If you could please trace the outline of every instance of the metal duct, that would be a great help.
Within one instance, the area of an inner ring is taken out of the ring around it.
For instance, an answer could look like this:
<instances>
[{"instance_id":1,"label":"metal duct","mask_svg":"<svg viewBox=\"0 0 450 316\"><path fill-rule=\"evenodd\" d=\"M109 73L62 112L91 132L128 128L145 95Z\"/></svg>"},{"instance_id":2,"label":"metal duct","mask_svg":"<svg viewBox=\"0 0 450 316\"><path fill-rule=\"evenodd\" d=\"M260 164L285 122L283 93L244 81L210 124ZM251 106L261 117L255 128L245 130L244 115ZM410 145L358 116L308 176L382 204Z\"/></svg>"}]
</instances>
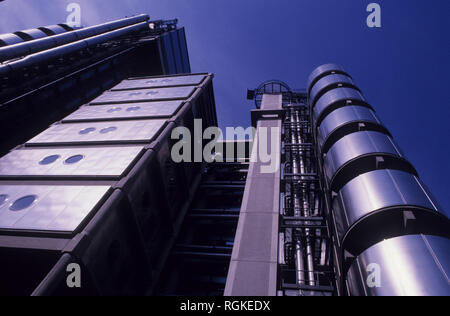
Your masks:
<instances>
[{"instance_id":1,"label":"metal duct","mask_svg":"<svg viewBox=\"0 0 450 316\"><path fill-rule=\"evenodd\" d=\"M311 107L314 107L316 102L322 95L331 90L337 88L349 87L354 89L359 90L357 86L354 83L352 79L346 75L338 74L333 75L329 75L324 77L317 82L313 87L310 93L310 102Z\"/></svg>"},{"instance_id":2,"label":"metal duct","mask_svg":"<svg viewBox=\"0 0 450 316\"><path fill-rule=\"evenodd\" d=\"M0 48L0 62L28 55L80 40L95 36L121 28L139 23L149 21L149 15L137 15L139 16L124 19L82 29L63 33L56 35L39 39L32 40L24 43L23 40L14 42L15 41L10 40L11 44L17 44ZM56 26L64 29L62 26L57 25L43 28L52 29L53 32L56 32ZM2 40L1 35L0 40Z\"/></svg>"},{"instance_id":3,"label":"metal duct","mask_svg":"<svg viewBox=\"0 0 450 316\"><path fill-rule=\"evenodd\" d=\"M24 30L13 33L20 37L25 41L29 41L38 39L43 38L48 36L46 33L39 29L27 29L29 30Z\"/></svg>"},{"instance_id":4,"label":"metal duct","mask_svg":"<svg viewBox=\"0 0 450 316\"><path fill-rule=\"evenodd\" d=\"M334 65L325 65L315 70L310 78L309 99L317 133L317 140L323 159L323 172L332 193L332 208L337 246L340 252L340 265L347 282L349 295L448 295L450 291L448 275L450 264L448 249L450 242L450 221L441 211L419 178L415 169L406 159L370 106L341 67ZM382 281L381 286L370 286L367 282L370 273L374 272L374 262L380 269Z\"/></svg>"},{"instance_id":5,"label":"metal duct","mask_svg":"<svg viewBox=\"0 0 450 316\"><path fill-rule=\"evenodd\" d=\"M0 47L5 46L11 45L23 42L24 40L20 37L15 34L11 33L7 34L4 34L0 35ZM1 47L0 49L1 51Z\"/></svg>"},{"instance_id":6,"label":"metal duct","mask_svg":"<svg viewBox=\"0 0 450 316\"><path fill-rule=\"evenodd\" d=\"M320 125L323 119L329 114L333 111L341 107L357 105L364 106L372 108L366 101L362 94L357 90L350 88L338 88L327 92L318 100L313 109L314 113L314 117L316 125Z\"/></svg>"},{"instance_id":7,"label":"metal duct","mask_svg":"<svg viewBox=\"0 0 450 316\"><path fill-rule=\"evenodd\" d=\"M73 29L68 26L63 24L58 24L60 25L51 25L37 28L47 34L48 36L52 36L68 32L69 31L73 31Z\"/></svg>"},{"instance_id":8,"label":"metal duct","mask_svg":"<svg viewBox=\"0 0 450 316\"><path fill-rule=\"evenodd\" d=\"M373 245L385 239L411 234L426 234L433 235L450 236L448 230L449 220L440 212L436 202L432 200L423 183L415 176L406 172L395 170L377 170L363 174L347 183L337 194L333 200L333 211L337 227L337 233L343 249L348 260L351 260Z\"/></svg>"},{"instance_id":9,"label":"metal duct","mask_svg":"<svg viewBox=\"0 0 450 316\"><path fill-rule=\"evenodd\" d=\"M327 64L320 66L313 71L309 77L307 86L308 88L308 93L310 93L315 83L325 76L332 74L343 74L350 77L342 67L338 65L334 64Z\"/></svg>"},{"instance_id":10,"label":"metal duct","mask_svg":"<svg viewBox=\"0 0 450 316\"><path fill-rule=\"evenodd\" d=\"M391 136L388 130L384 127L382 123L373 111L367 107L357 106L345 106L347 107L340 108L330 113L322 122L318 129L317 141L323 154L327 153L331 146L343 137L349 134L360 131L369 130L381 132Z\"/></svg>"},{"instance_id":11,"label":"metal duct","mask_svg":"<svg viewBox=\"0 0 450 316\"><path fill-rule=\"evenodd\" d=\"M367 250L359 256L348 272L347 283L348 293L353 296L450 296L450 284L448 276L450 275L450 240L441 237L417 235L404 236L383 241ZM375 277L379 277L378 284Z\"/></svg>"},{"instance_id":12,"label":"metal duct","mask_svg":"<svg viewBox=\"0 0 450 316\"><path fill-rule=\"evenodd\" d=\"M9 73L22 68L30 66L37 63L42 62L87 48L128 34L132 32L137 32L148 28L148 24L144 22L119 29L103 34L72 43L47 50L27 56L23 59L0 66L0 76L7 76ZM61 35L71 34L71 32Z\"/></svg>"},{"instance_id":13,"label":"metal duct","mask_svg":"<svg viewBox=\"0 0 450 316\"><path fill-rule=\"evenodd\" d=\"M326 155L324 167L326 176L330 187L334 192L338 192L342 186L359 175L363 173L379 169L385 169L402 170L417 175L417 172L408 160L404 156L390 137L382 133L371 131L364 131L347 135L335 143Z\"/></svg>"}]
</instances>

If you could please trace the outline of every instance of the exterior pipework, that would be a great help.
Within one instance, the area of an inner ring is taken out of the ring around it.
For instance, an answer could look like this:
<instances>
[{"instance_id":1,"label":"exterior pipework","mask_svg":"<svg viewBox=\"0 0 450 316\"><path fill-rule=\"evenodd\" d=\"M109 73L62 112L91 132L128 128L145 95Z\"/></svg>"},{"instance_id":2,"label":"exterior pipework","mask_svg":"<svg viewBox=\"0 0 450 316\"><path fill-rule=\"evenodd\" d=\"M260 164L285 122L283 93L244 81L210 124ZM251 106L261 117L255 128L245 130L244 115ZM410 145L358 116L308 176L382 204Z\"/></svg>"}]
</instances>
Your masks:
<instances>
[{"instance_id":1,"label":"exterior pipework","mask_svg":"<svg viewBox=\"0 0 450 316\"><path fill-rule=\"evenodd\" d=\"M20 37L17 35L13 33L7 33L9 34L4 34L0 35L0 47L5 46L12 45L23 42L24 40Z\"/></svg>"},{"instance_id":2,"label":"exterior pipework","mask_svg":"<svg viewBox=\"0 0 450 316\"><path fill-rule=\"evenodd\" d=\"M345 72L341 67L333 65L324 65L315 70L309 79L309 102L314 120L319 151L321 151L323 171L332 204L332 212L337 248L340 253L339 264L343 273L344 287L349 295L450 295L450 283L448 277L450 269L450 221L441 210L419 178L415 169L402 153L376 115L373 109L350 79L346 78ZM374 284L370 284L366 281L375 274Z\"/></svg>"},{"instance_id":3,"label":"exterior pipework","mask_svg":"<svg viewBox=\"0 0 450 316\"><path fill-rule=\"evenodd\" d=\"M73 31L73 28L65 24L60 24L56 25L51 25L37 28L40 30L44 32L49 36L52 36L64 33L71 31Z\"/></svg>"},{"instance_id":4,"label":"exterior pipework","mask_svg":"<svg viewBox=\"0 0 450 316\"><path fill-rule=\"evenodd\" d=\"M346 107L340 108L330 113L323 121L318 128L317 139L319 147L325 155L331 147L340 139L352 133L360 131L376 131L391 136L388 130L383 125L373 110L366 107L358 106L348 106Z\"/></svg>"},{"instance_id":5,"label":"exterior pipework","mask_svg":"<svg viewBox=\"0 0 450 316\"><path fill-rule=\"evenodd\" d=\"M61 56L65 55L100 44L105 42L133 32L138 32L146 29L148 25L146 21L112 31L96 36L91 37L78 41L30 55L23 59L0 66L0 76L7 76L10 72L42 62Z\"/></svg>"},{"instance_id":6,"label":"exterior pipework","mask_svg":"<svg viewBox=\"0 0 450 316\"><path fill-rule=\"evenodd\" d=\"M313 87L310 93L310 99L312 108L319 98L327 92L336 88L343 88L347 87L359 90L353 81L353 79L346 75L342 74L335 74L329 75L324 77L317 82Z\"/></svg>"},{"instance_id":7,"label":"exterior pipework","mask_svg":"<svg viewBox=\"0 0 450 316\"><path fill-rule=\"evenodd\" d=\"M56 35L43 38L35 38L32 40L25 42L17 42L12 45L0 48L0 62L28 55L74 42L122 28L139 23L149 21L149 15L140 15L138 16L119 20L77 30L63 33ZM57 25L43 28L48 29L55 33L57 32L56 26L62 29L62 27ZM41 30L35 30L44 34ZM0 35L0 40L3 38Z\"/></svg>"},{"instance_id":8,"label":"exterior pipework","mask_svg":"<svg viewBox=\"0 0 450 316\"><path fill-rule=\"evenodd\" d=\"M417 175L416 171L409 161L406 159L392 139L388 136L379 132L369 131L363 131L350 134L342 138L334 144L325 156L325 174L331 189L335 192L338 192L342 186L365 171L369 171L381 168L385 168L408 171L412 174Z\"/></svg>"},{"instance_id":9,"label":"exterior pipework","mask_svg":"<svg viewBox=\"0 0 450 316\"><path fill-rule=\"evenodd\" d=\"M308 93L309 95L313 87L316 83L318 81L322 78L328 75L339 74L343 74L349 77L350 77L342 67L338 65L334 64L327 64L320 66L313 71L310 76L309 76L307 85L308 87Z\"/></svg>"},{"instance_id":10,"label":"exterior pipework","mask_svg":"<svg viewBox=\"0 0 450 316\"><path fill-rule=\"evenodd\" d=\"M314 119L317 126L319 126L325 117L336 109L348 106L358 105L367 107L371 108L360 91L352 88L338 88L329 91L322 96L315 104L312 108L314 112Z\"/></svg>"},{"instance_id":11,"label":"exterior pipework","mask_svg":"<svg viewBox=\"0 0 450 316\"><path fill-rule=\"evenodd\" d=\"M43 30L37 29L26 29L28 30L24 30L16 32L15 33L15 34L22 38L25 41L29 41L38 39L43 38L48 36Z\"/></svg>"}]
</instances>

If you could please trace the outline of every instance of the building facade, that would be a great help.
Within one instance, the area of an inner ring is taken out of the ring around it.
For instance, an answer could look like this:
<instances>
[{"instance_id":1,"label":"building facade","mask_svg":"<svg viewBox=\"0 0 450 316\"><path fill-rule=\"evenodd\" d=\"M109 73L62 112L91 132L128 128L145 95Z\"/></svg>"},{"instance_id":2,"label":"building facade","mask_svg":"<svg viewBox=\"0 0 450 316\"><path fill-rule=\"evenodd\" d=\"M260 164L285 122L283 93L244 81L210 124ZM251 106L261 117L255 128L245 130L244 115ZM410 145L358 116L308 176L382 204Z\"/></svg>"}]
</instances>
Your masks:
<instances>
[{"instance_id":1,"label":"building facade","mask_svg":"<svg viewBox=\"0 0 450 316\"><path fill-rule=\"evenodd\" d=\"M214 97L213 74L191 72L184 28L177 27L177 21L151 21L146 14L74 31L64 24L0 35L0 119L1 123L0 200L0 295L204 295L259 296L409 295L450 295L449 222L421 181L415 168L405 157L349 75L338 65L324 65L313 71L306 91L295 91L279 80L267 82L248 94L258 108L250 113L255 133L253 140L222 142L222 151L210 152L216 159L210 163L192 160L176 163L171 152L177 142L190 140L173 136L180 127L195 135L218 125ZM266 162L259 155L261 145L270 148L275 158L275 169L265 173ZM272 136L266 144L262 130L269 130ZM207 143L200 139L198 144L202 150ZM195 126L199 119L202 123L200 132Z\"/></svg>"}]
</instances>

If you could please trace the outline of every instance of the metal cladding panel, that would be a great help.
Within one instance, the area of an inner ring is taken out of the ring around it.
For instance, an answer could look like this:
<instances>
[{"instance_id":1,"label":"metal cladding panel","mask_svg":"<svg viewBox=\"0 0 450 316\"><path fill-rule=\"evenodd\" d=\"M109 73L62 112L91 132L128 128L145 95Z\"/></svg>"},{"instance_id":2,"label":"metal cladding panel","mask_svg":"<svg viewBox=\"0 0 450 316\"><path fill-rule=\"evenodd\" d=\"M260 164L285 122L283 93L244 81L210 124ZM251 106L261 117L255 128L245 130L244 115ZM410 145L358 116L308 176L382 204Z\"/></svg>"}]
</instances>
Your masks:
<instances>
[{"instance_id":1,"label":"metal cladding panel","mask_svg":"<svg viewBox=\"0 0 450 316\"><path fill-rule=\"evenodd\" d=\"M174 53L176 69L177 73L182 73L183 71L183 63L178 37L178 30L176 31L170 32L170 38L171 40Z\"/></svg>"},{"instance_id":2,"label":"metal cladding panel","mask_svg":"<svg viewBox=\"0 0 450 316\"><path fill-rule=\"evenodd\" d=\"M351 86L356 87L352 79L346 75L338 74L334 75L329 75L319 80L313 87L310 93L309 99L310 97L312 108L317 100L323 93L332 88L335 87L335 88L347 86Z\"/></svg>"},{"instance_id":3,"label":"metal cladding panel","mask_svg":"<svg viewBox=\"0 0 450 316\"><path fill-rule=\"evenodd\" d=\"M134 147L127 147L67 148L43 149L14 150L0 160L0 178L8 178L12 177L25 178L35 178L62 177L66 178L81 177L107 177L120 178L139 156L144 147Z\"/></svg>"},{"instance_id":4,"label":"metal cladding panel","mask_svg":"<svg viewBox=\"0 0 450 316\"><path fill-rule=\"evenodd\" d=\"M20 37L15 34L11 33L10 34L6 34L0 35L0 41L4 42L7 45L11 45L21 43L25 41Z\"/></svg>"},{"instance_id":5,"label":"metal cladding panel","mask_svg":"<svg viewBox=\"0 0 450 316\"><path fill-rule=\"evenodd\" d=\"M176 74L176 67L175 63L174 52L169 33L165 33L161 38L163 46L163 51L165 55L166 67L166 74Z\"/></svg>"},{"instance_id":6,"label":"metal cladding panel","mask_svg":"<svg viewBox=\"0 0 450 316\"><path fill-rule=\"evenodd\" d=\"M384 239L412 233L423 233L434 234L438 231L442 234L442 228L444 224L444 231L448 229L448 219L438 209L436 203L432 200L423 183L415 176L406 172L395 170L378 170L365 173L347 183L339 192L334 199L333 207L335 220L339 237L345 249L355 256L372 245ZM406 210L413 213L405 215ZM379 226L384 227L381 231ZM408 225L413 222L413 226ZM447 230L444 234L448 234Z\"/></svg>"},{"instance_id":7,"label":"metal cladding panel","mask_svg":"<svg viewBox=\"0 0 450 316\"><path fill-rule=\"evenodd\" d=\"M192 95L196 88L191 86L186 87L182 87L160 88L139 90L123 91L110 91L106 92L90 103L93 104L123 103L132 102L140 102L153 101L164 100L187 99Z\"/></svg>"},{"instance_id":8,"label":"metal cladding panel","mask_svg":"<svg viewBox=\"0 0 450 316\"><path fill-rule=\"evenodd\" d=\"M358 257L357 261L350 268L347 279L349 294L355 296L450 296L450 254L448 250L450 246L450 240L434 236L412 235L390 239L373 246ZM373 272L374 263L379 270L380 284L371 287L367 286L367 281Z\"/></svg>"},{"instance_id":9,"label":"metal cladding panel","mask_svg":"<svg viewBox=\"0 0 450 316\"><path fill-rule=\"evenodd\" d=\"M325 169L327 180L331 183L339 170L351 161L365 155L379 155L386 154L403 158L403 155L394 142L389 136L378 132L369 131L367 132L361 132L353 133L344 137L334 144L328 152L325 159Z\"/></svg>"},{"instance_id":10,"label":"metal cladding panel","mask_svg":"<svg viewBox=\"0 0 450 316\"><path fill-rule=\"evenodd\" d=\"M324 114L335 109L336 108L332 107L338 105L343 102L346 102L346 105L366 105L366 101L362 94L357 90L350 88L338 88L327 92L318 100L314 108L314 116L316 123L320 124L320 120L323 119ZM362 104L357 104L359 100Z\"/></svg>"},{"instance_id":11,"label":"metal cladding panel","mask_svg":"<svg viewBox=\"0 0 450 316\"><path fill-rule=\"evenodd\" d=\"M179 109L183 103L182 101L162 101L160 102L132 103L124 104L85 106L76 111L64 119L62 122L107 120L134 119L158 118L161 117L172 117Z\"/></svg>"},{"instance_id":12,"label":"metal cladding panel","mask_svg":"<svg viewBox=\"0 0 450 316\"><path fill-rule=\"evenodd\" d=\"M308 89L312 88L311 84L312 85L316 79L317 78L324 75L324 74L336 72L337 73L345 73L345 71L341 66L334 64L325 64L316 68L311 74L308 79Z\"/></svg>"},{"instance_id":13,"label":"metal cladding panel","mask_svg":"<svg viewBox=\"0 0 450 316\"><path fill-rule=\"evenodd\" d=\"M190 73L191 71L190 65L189 56L186 38L185 28L183 27L178 30L178 34L180 42L180 46L183 64L183 73Z\"/></svg>"},{"instance_id":14,"label":"metal cladding panel","mask_svg":"<svg viewBox=\"0 0 450 316\"><path fill-rule=\"evenodd\" d=\"M36 145L82 144L97 143L147 143L153 140L163 128L166 122L165 120L140 120L138 121L128 121L108 122L94 123L60 124L55 125L34 138L26 144L31 146Z\"/></svg>"},{"instance_id":15,"label":"metal cladding panel","mask_svg":"<svg viewBox=\"0 0 450 316\"><path fill-rule=\"evenodd\" d=\"M194 75L190 76L181 76L171 77L153 78L139 79L125 80L110 90L112 91L119 90L125 90L142 89L156 87L184 86L198 85L205 79L206 75Z\"/></svg>"},{"instance_id":16,"label":"metal cladding panel","mask_svg":"<svg viewBox=\"0 0 450 316\"><path fill-rule=\"evenodd\" d=\"M0 193L3 198L3 201L0 206L0 230L40 231L72 233L79 227L84 220L94 209L107 193L110 188L109 186L51 186L21 185L16 186L10 185L0 185Z\"/></svg>"},{"instance_id":17,"label":"metal cladding panel","mask_svg":"<svg viewBox=\"0 0 450 316\"><path fill-rule=\"evenodd\" d=\"M365 107L359 106L350 106L346 107L340 108L332 112L324 119L319 127L318 132L318 141L321 148L323 148L324 144L334 131L343 126L352 122L370 122L376 124L382 125L381 121L378 118L374 112L370 109Z\"/></svg>"}]
</instances>

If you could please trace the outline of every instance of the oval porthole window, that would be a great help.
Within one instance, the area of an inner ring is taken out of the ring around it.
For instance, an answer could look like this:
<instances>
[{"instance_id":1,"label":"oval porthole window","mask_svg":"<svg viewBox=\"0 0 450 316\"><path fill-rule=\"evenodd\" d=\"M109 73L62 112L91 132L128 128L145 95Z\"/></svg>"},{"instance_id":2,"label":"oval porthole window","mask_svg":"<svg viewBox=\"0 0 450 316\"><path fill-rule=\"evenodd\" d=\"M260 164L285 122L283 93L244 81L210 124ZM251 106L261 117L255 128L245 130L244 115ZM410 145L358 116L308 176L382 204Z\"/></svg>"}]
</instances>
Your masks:
<instances>
[{"instance_id":1,"label":"oval porthole window","mask_svg":"<svg viewBox=\"0 0 450 316\"><path fill-rule=\"evenodd\" d=\"M34 204L37 199L37 196L35 195L27 195L29 196L25 196L17 200L10 206L10 210L13 211L20 211L28 208Z\"/></svg>"},{"instance_id":2,"label":"oval porthole window","mask_svg":"<svg viewBox=\"0 0 450 316\"><path fill-rule=\"evenodd\" d=\"M113 132L117 130L117 127L107 127L109 128L105 128L100 131L101 134L105 134Z\"/></svg>"},{"instance_id":3,"label":"oval porthole window","mask_svg":"<svg viewBox=\"0 0 450 316\"><path fill-rule=\"evenodd\" d=\"M150 84L157 83L157 80L148 80L146 83Z\"/></svg>"},{"instance_id":4,"label":"oval porthole window","mask_svg":"<svg viewBox=\"0 0 450 316\"><path fill-rule=\"evenodd\" d=\"M149 95L155 95L159 93L158 91L150 91L145 94Z\"/></svg>"},{"instance_id":5,"label":"oval porthole window","mask_svg":"<svg viewBox=\"0 0 450 316\"><path fill-rule=\"evenodd\" d=\"M122 108L118 107L114 107L116 108L112 108L107 111L109 113L113 113L118 112L122 110Z\"/></svg>"},{"instance_id":6,"label":"oval porthole window","mask_svg":"<svg viewBox=\"0 0 450 316\"><path fill-rule=\"evenodd\" d=\"M8 201L9 197L8 195L2 194L0 196L0 206L4 204L4 203Z\"/></svg>"},{"instance_id":7,"label":"oval porthole window","mask_svg":"<svg viewBox=\"0 0 450 316\"><path fill-rule=\"evenodd\" d=\"M138 96L142 94L142 92L132 92L134 93L130 93L129 96L133 97L134 96Z\"/></svg>"},{"instance_id":8,"label":"oval porthole window","mask_svg":"<svg viewBox=\"0 0 450 316\"><path fill-rule=\"evenodd\" d=\"M67 164L74 164L80 162L83 158L84 160L84 156L82 155L76 155L72 156L67 159L66 159L64 163Z\"/></svg>"},{"instance_id":9,"label":"oval porthole window","mask_svg":"<svg viewBox=\"0 0 450 316\"><path fill-rule=\"evenodd\" d=\"M42 159L39 163L41 165L48 165L52 164L62 157L59 155L51 155Z\"/></svg>"},{"instance_id":10,"label":"oval porthole window","mask_svg":"<svg viewBox=\"0 0 450 316\"><path fill-rule=\"evenodd\" d=\"M173 81L170 79L166 79L162 80L163 83L167 83Z\"/></svg>"},{"instance_id":11,"label":"oval porthole window","mask_svg":"<svg viewBox=\"0 0 450 316\"><path fill-rule=\"evenodd\" d=\"M95 131L96 129L97 128L89 127L91 128L87 128L80 131L79 134L84 135L90 134L91 133Z\"/></svg>"},{"instance_id":12,"label":"oval porthole window","mask_svg":"<svg viewBox=\"0 0 450 316\"><path fill-rule=\"evenodd\" d=\"M135 107L131 107L126 110L128 112L132 112L137 111L141 109L141 107L137 106L133 106Z\"/></svg>"}]
</instances>

